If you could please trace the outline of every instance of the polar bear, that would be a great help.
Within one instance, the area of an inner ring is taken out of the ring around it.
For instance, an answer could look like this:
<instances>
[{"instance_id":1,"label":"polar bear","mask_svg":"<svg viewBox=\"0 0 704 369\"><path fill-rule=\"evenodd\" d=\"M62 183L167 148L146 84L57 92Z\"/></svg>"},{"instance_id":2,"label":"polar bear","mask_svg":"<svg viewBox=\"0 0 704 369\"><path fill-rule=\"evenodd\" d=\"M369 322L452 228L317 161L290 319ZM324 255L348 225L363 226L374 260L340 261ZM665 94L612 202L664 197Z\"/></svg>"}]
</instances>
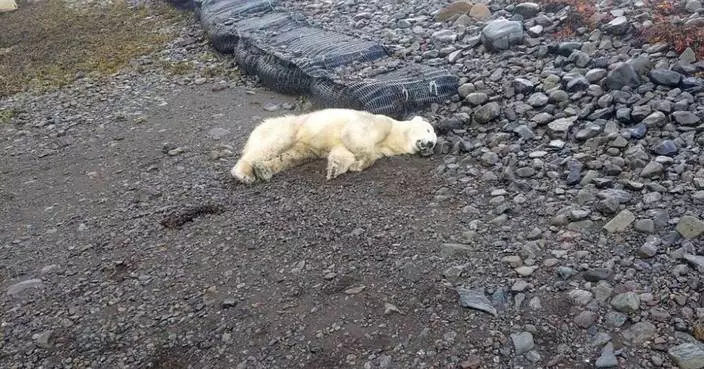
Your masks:
<instances>
[{"instance_id":1,"label":"polar bear","mask_svg":"<svg viewBox=\"0 0 704 369\"><path fill-rule=\"evenodd\" d=\"M241 157L231 170L231 175L242 183L250 184L258 180L269 181L274 174L298 165L310 159L327 159L327 180L333 179L349 171L359 172L373 165L375 161L383 157L408 154L430 155L437 142L437 137L433 126L422 117L416 116L409 120L397 120L387 116L358 110L335 108L329 108L299 115L289 115L265 119L252 131L241 153Z\"/></svg>"}]
</instances>

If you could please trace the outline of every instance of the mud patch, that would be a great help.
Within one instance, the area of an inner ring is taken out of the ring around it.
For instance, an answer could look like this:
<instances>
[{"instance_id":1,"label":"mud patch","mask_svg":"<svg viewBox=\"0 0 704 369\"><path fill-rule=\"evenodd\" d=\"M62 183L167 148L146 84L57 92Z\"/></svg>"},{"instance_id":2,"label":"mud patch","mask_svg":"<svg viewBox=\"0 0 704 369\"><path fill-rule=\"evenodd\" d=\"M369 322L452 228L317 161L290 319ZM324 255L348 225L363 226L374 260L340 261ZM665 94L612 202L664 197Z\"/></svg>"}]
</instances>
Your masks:
<instances>
[{"instance_id":1,"label":"mud patch","mask_svg":"<svg viewBox=\"0 0 704 369\"><path fill-rule=\"evenodd\" d=\"M160 224L167 228L174 229L179 228L185 224L192 221L196 218L207 215L214 214L219 214L223 212L224 208L220 206L212 204L202 205L194 206L175 211L168 215L163 219L161 220Z\"/></svg>"}]
</instances>

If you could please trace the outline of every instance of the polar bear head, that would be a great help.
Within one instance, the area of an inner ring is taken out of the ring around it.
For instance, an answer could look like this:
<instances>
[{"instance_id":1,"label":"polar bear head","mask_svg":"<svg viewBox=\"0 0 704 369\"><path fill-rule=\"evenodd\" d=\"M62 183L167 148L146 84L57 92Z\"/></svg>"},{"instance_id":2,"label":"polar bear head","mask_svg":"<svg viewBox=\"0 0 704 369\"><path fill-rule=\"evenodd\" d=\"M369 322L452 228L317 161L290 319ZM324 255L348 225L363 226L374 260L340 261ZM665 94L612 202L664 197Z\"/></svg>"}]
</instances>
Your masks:
<instances>
[{"instance_id":1,"label":"polar bear head","mask_svg":"<svg viewBox=\"0 0 704 369\"><path fill-rule=\"evenodd\" d=\"M431 155L437 142L437 136L433 126L425 119L419 116L415 116L411 120L406 122L407 125L406 136L409 146L409 152L413 154L417 153L423 156Z\"/></svg>"}]
</instances>

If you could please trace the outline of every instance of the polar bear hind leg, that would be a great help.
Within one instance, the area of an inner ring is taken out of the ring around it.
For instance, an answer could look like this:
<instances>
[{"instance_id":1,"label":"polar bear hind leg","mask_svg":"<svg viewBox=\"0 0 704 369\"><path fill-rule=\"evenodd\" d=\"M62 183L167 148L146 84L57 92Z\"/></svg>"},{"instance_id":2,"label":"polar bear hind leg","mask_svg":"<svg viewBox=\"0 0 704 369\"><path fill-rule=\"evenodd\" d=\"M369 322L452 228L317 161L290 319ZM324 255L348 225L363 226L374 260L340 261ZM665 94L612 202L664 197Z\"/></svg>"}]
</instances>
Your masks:
<instances>
[{"instance_id":1,"label":"polar bear hind leg","mask_svg":"<svg viewBox=\"0 0 704 369\"><path fill-rule=\"evenodd\" d=\"M297 130L297 125L293 124L292 118L284 115L283 117L268 119L263 122L252 131L242 152L242 156L231 170L231 175L244 183L249 184L253 183L258 178L265 180L270 179L273 172L266 163L277 156L291 148L295 142L295 137Z\"/></svg>"},{"instance_id":2,"label":"polar bear hind leg","mask_svg":"<svg viewBox=\"0 0 704 369\"><path fill-rule=\"evenodd\" d=\"M259 165L255 165L255 171L257 171L257 167L261 167L264 172L263 175L269 175L269 178L274 175L285 170L298 166L310 159L315 157L315 153L309 149L309 147L301 143L297 143L281 154L267 161L263 162Z\"/></svg>"},{"instance_id":3,"label":"polar bear hind leg","mask_svg":"<svg viewBox=\"0 0 704 369\"><path fill-rule=\"evenodd\" d=\"M329 180L333 179L347 172L351 166L355 163L356 159L353 153L343 146L337 146L330 150L327 160L327 174L326 178Z\"/></svg>"}]
</instances>

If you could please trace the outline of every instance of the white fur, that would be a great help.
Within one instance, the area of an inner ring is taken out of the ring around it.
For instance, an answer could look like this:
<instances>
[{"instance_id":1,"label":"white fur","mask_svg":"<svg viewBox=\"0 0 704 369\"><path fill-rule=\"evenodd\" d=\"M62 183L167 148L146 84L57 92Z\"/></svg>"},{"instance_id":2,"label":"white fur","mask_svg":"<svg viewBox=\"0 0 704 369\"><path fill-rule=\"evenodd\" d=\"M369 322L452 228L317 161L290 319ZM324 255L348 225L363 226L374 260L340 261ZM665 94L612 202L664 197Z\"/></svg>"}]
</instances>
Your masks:
<instances>
[{"instance_id":1,"label":"white fur","mask_svg":"<svg viewBox=\"0 0 704 369\"><path fill-rule=\"evenodd\" d=\"M300 164L309 159L327 158L327 180L332 179L349 171L361 171L371 166L379 158L397 155L421 153L425 154L432 150L437 141L436 133L428 121L418 116L406 121L399 121L384 115L349 109L325 109L301 115L289 115L266 119L253 130L245 145L240 159L231 170L231 175L240 181L249 184L259 179L267 181L275 174Z\"/></svg>"}]
</instances>

